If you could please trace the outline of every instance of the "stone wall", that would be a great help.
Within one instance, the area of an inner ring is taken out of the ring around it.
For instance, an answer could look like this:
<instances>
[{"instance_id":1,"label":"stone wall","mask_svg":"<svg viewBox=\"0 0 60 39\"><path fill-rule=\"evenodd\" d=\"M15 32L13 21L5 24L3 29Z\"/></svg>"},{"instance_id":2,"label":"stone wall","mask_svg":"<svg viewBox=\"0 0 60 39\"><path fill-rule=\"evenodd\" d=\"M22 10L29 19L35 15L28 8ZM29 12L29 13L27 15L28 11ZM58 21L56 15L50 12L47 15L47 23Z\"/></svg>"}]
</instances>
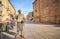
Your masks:
<instances>
[{"instance_id":1,"label":"stone wall","mask_svg":"<svg viewBox=\"0 0 60 39\"><path fill-rule=\"evenodd\" d=\"M5 18L10 18L10 14L14 14L15 13L15 9L11 4L9 0L0 0L2 3L2 17Z\"/></svg>"},{"instance_id":2,"label":"stone wall","mask_svg":"<svg viewBox=\"0 0 60 39\"><path fill-rule=\"evenodd\" d=\"M40 0L40 11L41 21L46 22L48 22L55 23L57 18L56 17L56 13L60 13L58 11L58 0Z\"/></svg>"},{"instance_id":3,"label":"stone wall","mask_svg":"<svg viewBox=\"0 0 60 39\"><path fill-rule=\"evenodd\" d=\"M39 7L37 9L37 13L35 11L36 8L34 8L34 13L37 14L38 13L39 15L39 21L42 22L55 23L60 23L60 0L37 0L33 3L36 4L34 3L38 4L33 6L35 7ZM37 15L35 15L33 15L35 16ZM38 1L40 2L37 2ZM36 17L36 18L37 18L38 17ZM35 18L35 20L36 20L36 19Z\"/></svg>"},{"instance_id":4,"label":"stone wall","mask_svg":"<svg viewBox=\"0 0 60 39\"><path fill-rule=\"evenodd\" d=\"M34 11L33 9L34 13L34 20L35 22L39 22L39 0L38 1L36 0L34 4L33 2L33 7Z\"/></svg>"}]
</instances>

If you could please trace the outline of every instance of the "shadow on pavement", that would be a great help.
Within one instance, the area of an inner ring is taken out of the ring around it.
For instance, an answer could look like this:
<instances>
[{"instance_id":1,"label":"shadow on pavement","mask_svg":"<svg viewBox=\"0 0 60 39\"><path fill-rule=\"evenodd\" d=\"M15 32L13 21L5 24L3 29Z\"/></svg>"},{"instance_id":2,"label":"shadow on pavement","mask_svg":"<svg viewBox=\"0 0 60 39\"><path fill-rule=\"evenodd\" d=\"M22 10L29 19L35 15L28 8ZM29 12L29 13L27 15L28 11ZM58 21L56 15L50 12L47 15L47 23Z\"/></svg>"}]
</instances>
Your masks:
<instances>
[{"instance_id":1,"label":"shadow on pavement","mask_svg":"<svg viewBox=\"0 0 60 39\"><path fill-rule=\"evenodd\" d=\"M13 35L17 34L13 32L8 32L8 34Z\"/></svg>"},{"instance_id":2,"label":"shadow on pavement","mask_svg":"<svg viewBox=\"0 0 60 39\"><path fill-rule=\"evenodd\" d=\"M14 39L4 34L2 34L2 39Z\"/></svg>"},{"instance_id":3,"label":"shadow on pavement","mask_svg":"<svg viewBox=\"0 0 60 39\"><path fill-rule=\"evenodd\" d=\"M25 21L26 24L34 24L34 22L30 21Z\"/></svg>"},{"instance_id":4,"label":"shadow on pavement","mask_svg":"<svg viewBox=\"0 0 60 39\"><path fill-rule=\"evenodd\" d=\"M53 27L60 27L60 24L55 23L51 23L41 22L36 22L28 20L24 23L29 24L37 24L42 25L40 24L45 25L53 25Z\"/></svg>"},{"instance_id":5,"label":"shadow on pavement","mask_svg":"<svg viewBox=\"0 0 60 39\"><path fill-rule=\"evenodd\" d=\"M12 38L7 35L2 33L2 39L14 39ZM7 34L13 35L17 34L13 32L8 32Z\"/></svg>"},{"instance_id":6,"label":"shadow on pavement","mask_svg":"<svg viewBox=\"0 0 60 39\"><path fill-rule=\"evenodd\" d=\"M60 24L56 24L55 27L60 27Z\"/></svg>"},{"instance_id":7,"label":"shadow on pavement","mask_svg":"<svg viewBox=\"0 0 60 39\"><path fill-rule=\"evenodd\" d=\"M29 24L41 24L52 25L60 25L60 24L52 23L40 22L36 22L28 20L24 23Z\"/></svg>"}]
</instances>

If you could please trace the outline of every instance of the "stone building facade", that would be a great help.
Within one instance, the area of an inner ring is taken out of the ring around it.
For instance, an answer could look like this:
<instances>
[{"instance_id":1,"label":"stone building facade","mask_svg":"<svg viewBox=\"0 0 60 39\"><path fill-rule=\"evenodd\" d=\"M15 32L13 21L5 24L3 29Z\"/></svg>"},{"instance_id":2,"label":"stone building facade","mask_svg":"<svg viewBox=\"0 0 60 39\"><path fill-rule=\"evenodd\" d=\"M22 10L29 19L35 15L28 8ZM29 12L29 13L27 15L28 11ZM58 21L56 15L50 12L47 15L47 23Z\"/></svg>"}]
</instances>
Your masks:
<instances>
[{"instance_id":1,"label":"stone building facade","mask_svg":"<svg viewBox=\"0 0 60 39\"><path fill-rule=\"evenodd\" d=\"M28 19L26 20L30 20L32 17L32 16L29 12L26 18Z\"/></svg>"},{"instance_id":2,"label":"stone building facade","mask_svg":"<svg viewBox=\"0 0 60 39\"><path fill-rule=\"evenodd\" d=\"M2 17L2 21L4 17L4 19L9 18L10 18L10 15L14 15L16 10L15 9L11 3L10 0L0 0L0 17Z\"/></svg>"},{"instance_id":3,"label":"stone building facade","mask_svg":"<svg viewBox=\"0 0 60 39\"><path fill-rule=\"evenodd\" d=\"M34 14L34 21L37 21L50 23L60 23L60 0L35 0L33 4ZM38 19L40 20L37 20Z\"/></svg>"},{"instance_id":4,"label":"stone building facade","mask_svg":"<svg viewBox=\"0 0 60 39\"><path fill-rule=\"evenodd\" d=\"M34 20L35 22L39 22L39 15L40 17L39 12L39 1L35 0L33 4L33 8L34 14Z\"/></svg>"}]
</instances>

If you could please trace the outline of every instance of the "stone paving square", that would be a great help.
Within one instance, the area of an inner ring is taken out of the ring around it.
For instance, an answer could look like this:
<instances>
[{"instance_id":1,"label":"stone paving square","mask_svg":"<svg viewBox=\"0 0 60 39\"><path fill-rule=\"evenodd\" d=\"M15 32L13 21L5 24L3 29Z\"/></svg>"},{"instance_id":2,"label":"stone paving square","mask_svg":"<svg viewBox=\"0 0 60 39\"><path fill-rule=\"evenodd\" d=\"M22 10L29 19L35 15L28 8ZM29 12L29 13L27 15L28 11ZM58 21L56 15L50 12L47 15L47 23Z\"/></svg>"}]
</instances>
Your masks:
<instances>
[{"instance_id":1,"label":"stone paving square","mask_svg":"<svg viewBox=\"0 0 60 39\"><path fill-rule=\"evenodd\" d=\"M26 22L23 30L23 34L24 38L18 37L15 39L60 39L60 27L58 27L58 25L53 25L41 24L32 24L28 23L28 25ZM15 34L9 33L4 32L3 35L4 33L4 38L2 39L14 39L15 38L16 31L16 25L14 29L15 30L11 30L9 31L15 33ZM6 35L6 36L5 37L5 35ZM60 25L59 25L59 26L60 26Z\"/></svg>"}]
</instances>

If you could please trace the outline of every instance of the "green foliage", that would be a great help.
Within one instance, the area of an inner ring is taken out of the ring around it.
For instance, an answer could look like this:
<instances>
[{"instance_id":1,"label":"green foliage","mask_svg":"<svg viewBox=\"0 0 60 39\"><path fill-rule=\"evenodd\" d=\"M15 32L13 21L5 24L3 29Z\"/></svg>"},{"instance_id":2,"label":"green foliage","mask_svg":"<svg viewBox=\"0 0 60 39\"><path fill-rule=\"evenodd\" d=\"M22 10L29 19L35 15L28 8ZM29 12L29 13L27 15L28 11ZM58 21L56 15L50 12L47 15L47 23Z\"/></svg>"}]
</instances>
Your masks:
<instances>
[{"instance_id":1,"label":"green foliage","mask_svg":"<svg viewBox=\"0 0 60 39\"><path fill-rule=\"evenodd\" d=\"M28 13L33 17L33 11L31 12Z\"/></svg>"},{"instance_id":2,"label":"green foliage","mask_svg":"<svg viewBox=\"0 0 60 39\"><path fill-rule=\"evenodd\" d=\"M2 2L0 0L0 8L2 6Z\"/></svg>"},{"instance_id":3,"label":"green foliage","mask_svg":"<svg viewBox=\"0 0 60 39\"><path fill-rule=\"evenodd\" d=\"M2 4L1 0L0 3L1 4Z\"/></svg>"}]
</instances>

